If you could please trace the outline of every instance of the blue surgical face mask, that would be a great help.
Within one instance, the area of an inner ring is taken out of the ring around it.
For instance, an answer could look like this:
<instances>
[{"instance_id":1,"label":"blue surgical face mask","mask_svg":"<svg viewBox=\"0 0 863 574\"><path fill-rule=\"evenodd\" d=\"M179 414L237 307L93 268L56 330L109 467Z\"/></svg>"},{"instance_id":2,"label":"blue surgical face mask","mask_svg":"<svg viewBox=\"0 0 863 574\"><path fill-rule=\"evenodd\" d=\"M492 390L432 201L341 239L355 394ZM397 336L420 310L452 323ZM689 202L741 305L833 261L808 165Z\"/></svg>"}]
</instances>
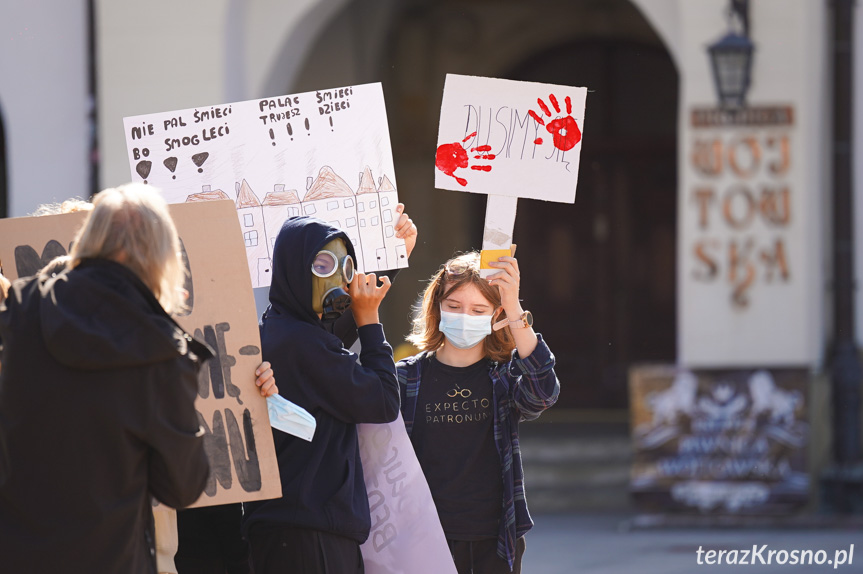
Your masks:
<instances>
[{"instance_id":1,"label":"blue surgical face mask","mask_svg":"<svg viewBox=\"0 0 863 574\"><path fill-rule=\"evenodd\" d=\"M271 426L281 431L298 437L308 441L312 440L316 427L316 419L304 409L275 393L266 399Z\"/></svg>"},{"instance_id":2,"label":"blue surgical face mask","mask_svg":"<svg viewBox=\"0 0 863 574\"><path fill-rule=\"evenodd\" d=\"M483 341L492 332L491 315L471 315L460 313L447 312L441 309L441 317L439 329L445 336L448 342L458 349L469 349Z\"/></svg>"}]
</instances>

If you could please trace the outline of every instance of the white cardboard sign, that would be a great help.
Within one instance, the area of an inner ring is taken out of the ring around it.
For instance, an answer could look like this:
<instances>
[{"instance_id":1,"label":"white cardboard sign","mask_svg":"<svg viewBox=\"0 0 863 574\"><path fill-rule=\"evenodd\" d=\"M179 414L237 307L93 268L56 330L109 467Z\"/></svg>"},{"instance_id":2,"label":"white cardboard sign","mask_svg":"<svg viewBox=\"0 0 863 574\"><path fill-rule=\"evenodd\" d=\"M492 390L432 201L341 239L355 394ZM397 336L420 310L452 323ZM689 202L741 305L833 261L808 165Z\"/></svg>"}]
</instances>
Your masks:
<instances>
[{"instance_id":1,"label":"white cardboard sign","mask_svg":"<svg viewBox=\"0 0 863 574\"><path fill-rule=\"evenodd\" d=\"M382 86L377 83L123 118L132 181L142 181L159 187L170 204L230 198L235 202L254 288L270 285L272 248L281 226L289 216L312 215L344 230L354 244L360 271L376 271L408 266L404 241L395 238L396 208L398 198Z\"/></svg>"},{"instance_id":2,"label":"white cardboard sign","mask_svg":"<svg viewBox=\"0 0 863 574\"><path fill-rule=\"evenodd\" d=\"M406 572L414 574L456 574L456 570L444 535L430 491L405 429L403 420L400 414L394 422L386 424L358 424L360 453L370 506L371 528L368 540L361 546L366 572L370 574L387 574L397 572Z\"/></svg>"},{"instance_id":3,"label":"white cardboard sign","mask_svg":"<svg viewBox=\"0 0 863 574\"><path fill-rule=\"evenodd\" d=\"M435 187L442 189L574 203L575 199L587 89L583 88L447 74L441 110L436 158Z\"/></svg>"}]
</instances>

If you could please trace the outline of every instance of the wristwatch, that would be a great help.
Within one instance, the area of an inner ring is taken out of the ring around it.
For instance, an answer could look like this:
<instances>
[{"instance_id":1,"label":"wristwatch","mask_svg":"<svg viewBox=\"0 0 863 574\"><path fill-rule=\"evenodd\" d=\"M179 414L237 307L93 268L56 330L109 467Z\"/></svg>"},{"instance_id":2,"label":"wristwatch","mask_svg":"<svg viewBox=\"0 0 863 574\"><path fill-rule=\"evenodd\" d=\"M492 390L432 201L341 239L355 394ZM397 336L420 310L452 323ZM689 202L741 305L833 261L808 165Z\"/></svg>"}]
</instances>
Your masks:
<instances>
[{"instance_id":1,"label":"wristwatch","mask_svg":"<svg viewBox=\"0 0 863 574\"><path fill-rule=\"evenodd\" d=\"M493 330L496 331L500 330L507 326L508 326L512 329L517 329L531 327L533 326L533 317L531 311L524 311L520 316L513 320L503 319L497 322L493 326Z\"/></svg>"}]
</instances>

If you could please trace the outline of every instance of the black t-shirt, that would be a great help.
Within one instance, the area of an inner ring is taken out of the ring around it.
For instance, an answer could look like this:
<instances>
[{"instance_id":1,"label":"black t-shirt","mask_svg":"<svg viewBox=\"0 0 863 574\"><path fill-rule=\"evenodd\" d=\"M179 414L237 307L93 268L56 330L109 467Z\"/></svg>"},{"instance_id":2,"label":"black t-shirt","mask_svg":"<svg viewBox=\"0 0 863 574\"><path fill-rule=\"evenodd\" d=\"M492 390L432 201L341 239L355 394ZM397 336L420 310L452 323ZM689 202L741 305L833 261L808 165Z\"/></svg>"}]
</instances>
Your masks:
<instances>
[{"instance_id":1,"label":"black t-shirt","mask_svg":"<svg viewBox=\"0 0 863 574\"><path fill-rule=\"evenodd\" d=\"M447 539L475 540L497 536L503 501L501 463L494 439L494 410L492 388L488 362L484 359L468 367L446 366L433 357L424 362L411 440L427 480Z\"/></svg>"}]
</instances>

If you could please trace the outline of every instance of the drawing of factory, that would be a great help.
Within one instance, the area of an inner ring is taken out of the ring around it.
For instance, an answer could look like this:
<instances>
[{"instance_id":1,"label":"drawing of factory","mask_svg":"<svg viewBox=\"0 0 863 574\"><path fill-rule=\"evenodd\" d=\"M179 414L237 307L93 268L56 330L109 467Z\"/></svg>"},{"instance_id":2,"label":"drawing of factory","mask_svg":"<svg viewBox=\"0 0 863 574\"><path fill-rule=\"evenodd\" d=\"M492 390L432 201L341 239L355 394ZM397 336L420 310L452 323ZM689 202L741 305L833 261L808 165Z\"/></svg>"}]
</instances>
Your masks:
<instances>
[{"instance_id":1,"label":"drawing of factory","mask_svg":"<svg viewBox=\"0 0 863 574\"><path fill-rule=\"evenodd\" d=\"M278 184L260 200L246 180L235 183L235 203L246 249L250 272L254 287L268 286L270 282L272 254L276 236L285 220L298 215L308 215L322 220L344 231L353 243L357 258L357 268L363 272L379 271L407 266L407 255L404 241L395 238L394 226L397 218L395 208L398 202L397 191L385 174L376 183L368 165L359 175L356 191L328 166L322 166L316 178L307 177L306 190L301 200L295 189L285 190L285 184ZM232 199L223 190L212 190L210 186L203 186L202 191L188 196L186 202Z\"/></svg>"}]
</instances>

